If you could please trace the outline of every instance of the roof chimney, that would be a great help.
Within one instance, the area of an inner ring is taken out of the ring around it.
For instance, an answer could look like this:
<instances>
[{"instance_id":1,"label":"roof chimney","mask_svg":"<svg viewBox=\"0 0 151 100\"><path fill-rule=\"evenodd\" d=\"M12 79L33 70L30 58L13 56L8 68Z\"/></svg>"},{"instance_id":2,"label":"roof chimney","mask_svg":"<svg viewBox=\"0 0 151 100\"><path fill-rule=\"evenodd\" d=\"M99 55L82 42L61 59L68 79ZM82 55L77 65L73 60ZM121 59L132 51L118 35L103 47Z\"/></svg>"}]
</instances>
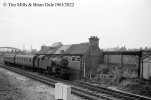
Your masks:
<instances>
[{"instance_id":1,"label":"roof chimney","mask_svg":"<svg viewBox=\"0 0 151 100\"><path fill-rule=\"evenodd\" d=\"M99 44L99 38L96 36L92 36L89 38L89 42L90 46L94 46L93 47L97 46L98 48Z\"/></svg>"}]
</instances>

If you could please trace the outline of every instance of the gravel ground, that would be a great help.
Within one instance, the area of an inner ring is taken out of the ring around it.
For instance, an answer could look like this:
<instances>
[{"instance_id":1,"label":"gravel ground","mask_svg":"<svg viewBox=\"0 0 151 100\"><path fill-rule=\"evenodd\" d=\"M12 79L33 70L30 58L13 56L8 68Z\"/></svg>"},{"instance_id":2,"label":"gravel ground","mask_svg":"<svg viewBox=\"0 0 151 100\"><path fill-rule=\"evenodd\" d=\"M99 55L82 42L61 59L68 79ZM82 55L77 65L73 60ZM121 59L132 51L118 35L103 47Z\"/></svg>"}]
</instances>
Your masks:
<instances>
[{"instance_id":1,"label":"gravel ground","mask_svg":"<svg viewBox=\"0 0 151 100\"><path fill-rule=\"evenodd\" d=\"M0 69L0 100L55 100L54 93L54 88L51 87L42 83L38 82L23 76L17 74L6 70L1 68ZM77 97L72 95L73 100L85 100L81 98L79 98Z\"/></svg>"}]
</instances>

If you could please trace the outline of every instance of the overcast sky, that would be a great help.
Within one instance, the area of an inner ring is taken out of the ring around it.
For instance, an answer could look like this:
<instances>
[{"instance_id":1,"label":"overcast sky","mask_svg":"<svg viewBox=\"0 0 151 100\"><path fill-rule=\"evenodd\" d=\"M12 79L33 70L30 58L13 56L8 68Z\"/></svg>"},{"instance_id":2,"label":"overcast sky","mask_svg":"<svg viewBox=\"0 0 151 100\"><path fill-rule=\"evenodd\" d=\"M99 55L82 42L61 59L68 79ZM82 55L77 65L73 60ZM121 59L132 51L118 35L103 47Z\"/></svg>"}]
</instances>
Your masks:
<instances>
[{"instance_id":1,"label":"overcast sky","mask_svg":"<svg viewBox=\"0 0 151 100\"><path fill-rule=\"evenodd\" d=\"M40 0L0 0L0 47L7 46L14 47L22 49L24 44L26 49L30 49L31 44L32 47L39 50L42 44L44 44L48 46L56 42L61 42L65 45L69 44L73 44L85 42L88 42L88 38L93 35L100 37L99 46L101 48L106 48L118 46L125 46L128 48L151 47L151 0ZM35 3L64 3L69 2L74 3L74 7L7 7L2 6L5 3Z\"/></svg>"}]
</instances>

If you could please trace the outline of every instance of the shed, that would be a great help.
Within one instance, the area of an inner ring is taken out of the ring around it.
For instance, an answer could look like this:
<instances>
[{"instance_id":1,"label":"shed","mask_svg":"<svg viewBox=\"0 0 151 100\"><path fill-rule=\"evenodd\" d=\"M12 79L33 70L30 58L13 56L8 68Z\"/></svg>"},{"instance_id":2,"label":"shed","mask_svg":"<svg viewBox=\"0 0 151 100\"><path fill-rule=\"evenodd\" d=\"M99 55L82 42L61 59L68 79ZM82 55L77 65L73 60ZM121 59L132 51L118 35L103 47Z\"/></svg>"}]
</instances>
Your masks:
<instances>
[{"instance_id":1,"label":"shed","mask_svg":"<svg viewBox=\"0 0 151 100\"><path fill-rule=\"evenodd\" d=\"M145 56L141 59L141 74L142 78L146 79L148 79L146 80L151 79L151 53Z\"/></svg>"}]
</instances>

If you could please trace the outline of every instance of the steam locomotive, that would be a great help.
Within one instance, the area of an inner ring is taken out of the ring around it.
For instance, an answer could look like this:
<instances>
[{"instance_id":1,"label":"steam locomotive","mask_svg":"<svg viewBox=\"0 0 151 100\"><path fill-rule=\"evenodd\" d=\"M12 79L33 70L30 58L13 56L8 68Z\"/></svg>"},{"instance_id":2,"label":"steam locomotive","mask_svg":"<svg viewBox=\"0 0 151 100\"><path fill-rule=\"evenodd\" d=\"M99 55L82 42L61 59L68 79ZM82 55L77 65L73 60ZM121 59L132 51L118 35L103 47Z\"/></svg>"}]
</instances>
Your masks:
<instances>
[{"instance_id":1,"label":"steam locomotive","mask_svg":"<svg viewBox=\"0 0 151 100\"><path fill-rule=\"evenodd\" d=\"M23 67L27 69L32 69L32 70L40 73L45 74L59 78L65 79L69 79L69 77L71 74L69 70L68 63L69 63L67 59L61 56L59 57L44 55L21 55L9 54L5 54L3 58L4 63L7 64L11 64L16 66Z\"/></svg>"}]
</instances>

